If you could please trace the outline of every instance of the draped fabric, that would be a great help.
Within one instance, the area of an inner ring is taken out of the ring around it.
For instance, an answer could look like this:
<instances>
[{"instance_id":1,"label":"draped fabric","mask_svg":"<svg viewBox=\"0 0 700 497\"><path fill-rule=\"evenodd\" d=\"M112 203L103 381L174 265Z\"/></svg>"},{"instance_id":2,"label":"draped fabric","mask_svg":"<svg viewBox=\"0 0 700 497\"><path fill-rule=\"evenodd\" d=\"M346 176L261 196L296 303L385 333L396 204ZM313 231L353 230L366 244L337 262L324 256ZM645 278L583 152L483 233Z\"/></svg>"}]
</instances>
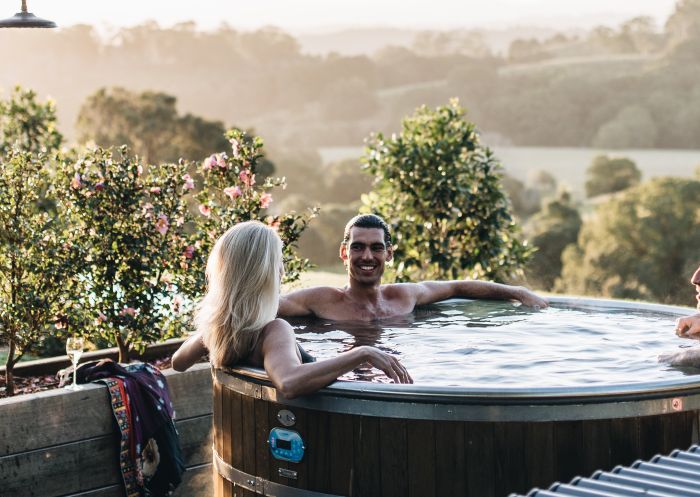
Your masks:
<instances>
[{"instance_id":1,"label":"draped fabric","mask_svg":"<svg viewBox=\"0 0 700 497\"><path fill-rule=\"evenodd\" d=\"M158 369L148 364L138 363L122 365L107 359L83 364L77 370L77 383L100 382L108 387L112 409L121 435L119 442L119 464L125 487L125 497L155 497L168 496L179 484L185 468L177 432L173 421L174 413L165 378Z\"/></svg>"}]
</instances>

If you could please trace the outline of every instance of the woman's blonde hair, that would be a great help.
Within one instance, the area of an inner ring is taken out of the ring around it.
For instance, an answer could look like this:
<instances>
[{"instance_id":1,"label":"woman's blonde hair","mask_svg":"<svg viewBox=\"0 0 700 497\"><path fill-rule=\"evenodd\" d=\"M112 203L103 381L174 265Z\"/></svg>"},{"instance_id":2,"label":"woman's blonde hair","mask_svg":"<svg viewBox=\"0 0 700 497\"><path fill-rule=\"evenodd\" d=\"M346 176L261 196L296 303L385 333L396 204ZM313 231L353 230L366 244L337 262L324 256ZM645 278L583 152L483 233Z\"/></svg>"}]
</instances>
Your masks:
<instances>
[{"instance_id":1,"label":"woman's blonde hair","mask_svg":"<svg viewBox=\"0 0 700 497\"><path fill-rule=\"evenodd\" d=\"M282 243L275 230L257 221L249 221L238 224L231 228L218 239L208 259L206 271L208 285L207 292L200 303L195 316L196 329L201 332L209 352L210 362L216 367L231 365L246 358L253 350L265 325L275 319L279 304L280 280L283 273L282 254Z\"/></svg>"}]
</instances>

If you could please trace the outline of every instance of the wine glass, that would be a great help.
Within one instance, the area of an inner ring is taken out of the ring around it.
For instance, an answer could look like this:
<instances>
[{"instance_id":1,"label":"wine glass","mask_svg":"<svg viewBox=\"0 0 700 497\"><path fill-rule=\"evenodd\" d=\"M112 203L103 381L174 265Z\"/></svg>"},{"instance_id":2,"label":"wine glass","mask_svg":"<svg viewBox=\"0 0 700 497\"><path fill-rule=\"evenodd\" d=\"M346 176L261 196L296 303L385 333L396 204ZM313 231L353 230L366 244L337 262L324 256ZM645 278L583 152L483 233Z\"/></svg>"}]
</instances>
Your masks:
<instances>
[{"instance_id":1,"label":"wine glass","mask_svg":"<svg viewBox=\"0 0 700 497\"><path fill-rule=\"evenodd\" d=\"M66 351L73 364L73 383L64 387L71 390L82 390L83 386L76 384L76 370L77 364L83 352L84 344L84 339L81 337L68 337L66 344Z\"/></svg>"}]
</instances>

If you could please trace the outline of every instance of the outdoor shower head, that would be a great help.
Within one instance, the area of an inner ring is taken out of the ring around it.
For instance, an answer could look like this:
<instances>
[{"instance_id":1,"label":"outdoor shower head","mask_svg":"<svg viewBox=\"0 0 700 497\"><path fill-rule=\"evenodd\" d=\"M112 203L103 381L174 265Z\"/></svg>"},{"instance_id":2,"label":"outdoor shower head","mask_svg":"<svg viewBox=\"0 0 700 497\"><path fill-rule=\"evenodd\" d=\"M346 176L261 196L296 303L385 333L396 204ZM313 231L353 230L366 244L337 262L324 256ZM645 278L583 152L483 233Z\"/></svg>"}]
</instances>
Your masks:
<instances>
[{"instance_id":1,"label":"outdoor shower head","mask_svg":"<svg viewBox=\"0 0 700 497\"><path fill-rule=\"evenodd\" d=\"M52 21L40 18L27 11L27 7L26 0L22 0L21 12L16 13L14 16L6 19L0 20L0 28L53 28L57 27L56 23Z\"/></svg>"}]
</instances>

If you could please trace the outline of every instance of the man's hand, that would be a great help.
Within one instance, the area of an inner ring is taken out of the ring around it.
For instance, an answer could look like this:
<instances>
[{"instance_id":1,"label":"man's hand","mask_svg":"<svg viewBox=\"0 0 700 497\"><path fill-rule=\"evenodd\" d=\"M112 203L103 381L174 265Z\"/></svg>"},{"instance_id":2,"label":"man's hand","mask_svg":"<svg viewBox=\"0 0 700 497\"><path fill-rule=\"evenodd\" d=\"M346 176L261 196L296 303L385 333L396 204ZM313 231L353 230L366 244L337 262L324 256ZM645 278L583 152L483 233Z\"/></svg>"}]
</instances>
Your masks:
<instances>
[{"instance_id":1,"label":"man's hand","mask_svg":"<svg viewBox=\"0 0 700 497\"><path fill-rule=\"evenodd\" d=\"M520 301L523 305L537 309L543 309L548 307L548 301L532 292L528 289L524 287L519 287L516 299Z\"/></svg>"},{"instance_id":2,"label":"man's hand","mask_svg":"<svg viewBox=\"0 0 700 497\"><path fill-rule=\"evenodd\" d=\"M700 313L694 315L681 318L676 320L676 326L675 330L677 335L683 337L696 338L700 338Z\"/></svg>"}]
</instances>

